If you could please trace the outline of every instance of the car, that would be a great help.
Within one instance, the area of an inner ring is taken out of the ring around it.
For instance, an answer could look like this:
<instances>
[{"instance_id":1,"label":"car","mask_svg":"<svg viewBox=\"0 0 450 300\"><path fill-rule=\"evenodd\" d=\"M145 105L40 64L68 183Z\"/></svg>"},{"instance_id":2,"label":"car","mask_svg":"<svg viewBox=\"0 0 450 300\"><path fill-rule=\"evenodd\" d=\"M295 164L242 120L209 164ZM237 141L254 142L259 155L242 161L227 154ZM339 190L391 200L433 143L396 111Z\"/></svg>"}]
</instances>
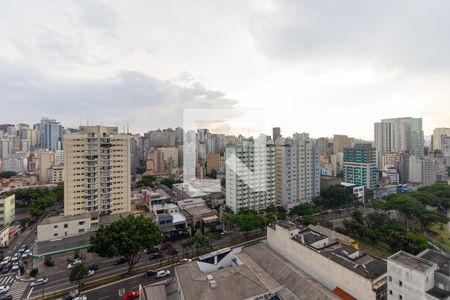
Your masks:
<instances>
[{"instance_id":1,"label":"car","mask_svg":"<svg viewBox=\"0 0 450 300\"><path fill-rule=\"evenodd\" d=\"M81 295L77 296L71 299L74 300L87 300L87 296L85 295Z\"/></svg>"},{"instance_id":2,"label":"car","mask_svg":"<svg viewBox=\"0 0 450 300\"><path fill-rule=\"evenodd\" d=\"M120 257L119 259L115 261L114 265L119 265L124 263L128 261L123 257Z\"/></svg>"},{"instance_id":3,"label":"car","mask_svg":"<svg viewBox=\"0 0 450 300\"><path fill-rule=\"evenodd\" d=\"M6 264L5 264L2 269L1 273L3 274L8 273L11 269L13 264L11 262Z\"/></svg>"},{"instance_id":4,"label":"car","mask_svg":"<svg viewBox=\"0 0 450 300\"><path fill-rule=\"evenodd\" d=\"M95 264L93 264L89 266L88 269L88 270L92 270L97 271L98 270L98 266Z\"/></svg>"},{"instance_id":5,"label":"car","mask_svg":"<svg viewBox=\"0 0 450 300\"><path fill-rule=\"evenodd\" d=\"M23 254L26 250L26 249L27 248L23 247L19 249L18 252L19 254Z\"/></svg>"},{"instance_id":6,"label":"car","mask_svg":"<svg viewBox=\"0 0 450 300\"><path fill-rule=\"evenodd\" d=\"M170 276L170 271L168 270L160 270L162 271L158 271L156 275L156 279L164 278L165 277Z\"/></svg>"},{"instance_id":7,"label":"car","mask_svg":"<svg viewBox=\"0 0 450 300\"><path fill-rule=\"evenodd\" d=\"M2 285L1 287L0 285L0 294L3 294L8 292L10 288L10 287L6 285Z\"/></svg>"},{"instance_id":8,"label":"car","mask_svg":"<svg viewBox=\"0 0 450 300\"><path fill-rule=\"evenodd\" d=\"M156 275L157 272L154 270L148 270L144 273L148 276L151 276Z\"/></svg>"},{"instance_id":9,"label":"car","mask_svg":"<svg viewBox=\"0 0 450 300\"><path fill-rule=\"evenodd\" d=\"M191 259L184 258L179 261L180 264L184 264L192 262L192 259Z\"/></svg>"},{"instance_id":10,"label":"car","mask_svg":"<svg viewBox=\"0 0 450 300\"><path fill-rule=\"evenodd\" d=\"M18 261L18 257L12 257L11 261L14 263Z\"/></svg>"},{"instance_id":11,"label":"car","mask_svg":"<svg viewBox=\"0 0 450 300\"><path fill-rule=\"evenodd\" d=\"M3 294L5 295L0 295L0 300L11 300L13 299L13 295L11 294Z\"/></svg>"},{"instance_id":12,"label":"car","mask_svg":"<svg viewBox=\"0 0 450 300\"><path fill-rule=\"evenodd\" d=\"M160 253L154 253L149 256L149 260L153 260L156 259L161 258L164 256Z\"/></svg>"},{"instance_id":13,"label":"car","mask_svg":"<svg viewBox=\"0 0 450 300\"><path fill-rule=\"evenodd\" d=\"M14 263L11 269L12 272L14 272L18 270L19 268L19 264L18 263Z\"/></svg>"},{"instance_id":14,"label":"car","mask_svg":"<svg viewBox=\"0 0 450 300\"><path fill-rule=\"evenodd\" d=\"M124 295L122 299L125 300L132 300L136 299L140 297L140 293L138 292L129 292L125 294Z\"/></svg>"},{"instance_id":15,"label":"car","mask_svg":"<svg viewBox=\"0 0 450 300\"><path fill-rule=\"evenodd\" d=\"M4 257L0 264L3 265L9 263L11 261L11 257L9 256L5 256L7 257Z\"/></svg>"},{"instance_id":16,"label":"car","mask_svg":"<svg viewBox=\"0 0 450 300\"><path fill-rule=\"evenodd\" d=\"M69 263L67 267L67 269L71 269L75 267L77 264L81 264L82 262L78 260L74 261L73 263Z\"/></svg>"},{"instance_id":17,"label":"car","mask_svg":"<svg viewBox=\"0 0 450 300\"><path fill-rule=\"evenodd\" d=\"M90 277L95 275L95 271L93 270L88 270L87 277Z\"/></svg>"},{"instance_id":18,"label":"car","mask_svg":"<svg viewBox=\"0 0 450 300\"><path fill-rule=\"evenodd\" d=\"M33 287L33 286L37 286L42 285L48 283L48 278L43 278L36 280L31 283L30 285Z\"/></svg>"},{"instance_id":19,"label":"car","mask_svg":"<svg viewBox=\"0 0 450 300\"><path fill-rule=\"evenodd\" d=\"M27 249L24 253L28 255L31 255L32 254L32 250L31 249Z\"/></svg>"},{"instance_id":20,"label":"car","mask_svg":"<svg viewBox=\"0 0 450 300\"><path fill-rule=\"evenodd\" d=\"M28 254L27 253L23 253L21 258L24 259L28 258Z\"/></svg>"}]
</instances>

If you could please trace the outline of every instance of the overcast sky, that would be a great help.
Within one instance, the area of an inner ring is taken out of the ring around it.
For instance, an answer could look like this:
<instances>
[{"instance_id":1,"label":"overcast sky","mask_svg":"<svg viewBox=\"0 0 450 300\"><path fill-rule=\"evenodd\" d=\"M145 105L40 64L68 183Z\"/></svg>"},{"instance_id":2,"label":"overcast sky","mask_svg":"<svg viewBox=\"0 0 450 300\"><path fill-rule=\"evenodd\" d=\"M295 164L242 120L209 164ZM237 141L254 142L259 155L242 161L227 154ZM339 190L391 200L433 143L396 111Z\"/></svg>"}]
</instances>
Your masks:
<instances>
[{"instance_id":1,"label":"overcast sky","mask_svg":"<svg viewBox=\"0 0 450 300\"><path fill-rule=\"evenodd\" d=\"M342 134L368 139L373 139L373 123L381 118L410 116L423 118L425 134L430 134L434 127L450 127L450 1L355 1L272 1L266 0L244 1L240 0L214 1L92 1L5 1L0 1L0 123L35 123L43 116L55 118L67 126L75 127L86 122L122 126L128 122L131 131L142 133L152 128L182 126L182 108L261 108L266 110L267 127L280 126L284 135L305 131L315 137Z\"/></svg>"}]
</instances>

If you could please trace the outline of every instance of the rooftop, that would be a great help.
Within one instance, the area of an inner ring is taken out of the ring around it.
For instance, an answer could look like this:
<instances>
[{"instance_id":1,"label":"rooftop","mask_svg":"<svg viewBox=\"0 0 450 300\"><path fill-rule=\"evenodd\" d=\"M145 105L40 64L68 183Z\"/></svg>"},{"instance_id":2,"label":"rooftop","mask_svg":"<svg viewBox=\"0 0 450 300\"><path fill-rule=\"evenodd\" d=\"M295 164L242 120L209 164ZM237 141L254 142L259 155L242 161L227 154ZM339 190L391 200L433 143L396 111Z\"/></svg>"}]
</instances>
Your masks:
<instances>
[{"instance_id":1,"label":"rooftop","mask_svg":"<svg viewBox=\"0 0 450 300\"><path fill-rule=\"evenodd\" d=\"M152 205L155 210L174 209L179 207L176 204L172 203L162 203L160 204L154 204Z\"/></svg>"},{"instance_id":2,"label":"rooftop","mask_svg":"<svg viewBox=\"0 0 450 300\"><path fill-rule=\"evenodd\" d=\"M338 240L343 241L347 243L352 243L355 241L352 238L340 233L325 227L318 225L312 225L312 224L308 226L308 228L314 231L322 234L326 236L335 241Z\"/></svg>"},{"instance_id":3,"label":"rooftop","mask_svg":"<svg viewBox=\"0 0 450 300\"><path fill-rule=\"evenodd\" d=\"M87 214L78 215L74 216L55 216L47 218L46 218L38 225L46 225L59 223L64 222L68 222L80 220L90 219L90 214L87 213Z\"/></svg>"},{"instance_id":4,"label":"rooftop","mask_svg":"<svg viewBox=\"0 0 450 300\"><path fill-rule=\"evenodd\" d=\"M450 259L449 255L447 255L432 249L428 249L417 255L417 256L432 262L436 263L438 266L438 272L448 276L450 275Z\"/></svg>"},{"instance_id":5,"label":"rooftop","mask_svg":"<svg viewBox=\"0 0 450 300\"><path fill-rule=\"evenodd\" d=\"M220 179L203 179L201 180L193 180L186 183L181 183L173 184L172 187L181 191L187 195L192 198L196 198L206 196L212 193L221 193L221 188Z\"/></svg>"},{"instance_id":6,"label":"rooftop","mask_svg":"<svg viewBox=\"0 0 450 300\"><path fill-rule=\"evenodd\" d=\"M433 267L435 264L423 258L419 257L413 255L403 251L399 251L388 258L388 262L391 261L402 265L409 268L412 268L420 272L424 272Z\"/></svg>"},{"instance_id":7,"label":"rooftop","mask_svg":"<svg viewBox=\"0 0 450 300\"><path fill-rule=\"evenodd\" d=\"M448 291L443 290L437 287L433 287L433 288L427 291L427 293L435 298L440 299L448 299L449 296L450 298L450 292Z\"/></svg>"}]
</instances>

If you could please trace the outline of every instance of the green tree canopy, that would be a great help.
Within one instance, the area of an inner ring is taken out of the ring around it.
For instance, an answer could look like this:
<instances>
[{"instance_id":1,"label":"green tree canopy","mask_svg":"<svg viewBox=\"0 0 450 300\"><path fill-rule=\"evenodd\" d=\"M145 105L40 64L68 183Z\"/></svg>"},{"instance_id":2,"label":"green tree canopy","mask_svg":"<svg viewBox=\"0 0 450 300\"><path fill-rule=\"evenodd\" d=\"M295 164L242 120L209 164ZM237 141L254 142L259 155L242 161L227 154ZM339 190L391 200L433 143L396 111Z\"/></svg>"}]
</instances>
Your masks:
<instances>
[{"instance_id":1,"label":"green tree canopy","mask_svg":"<svg viewBox=\"0 0 450 300\"><path fill-rule=\"evenodd\" d=\"M298 216L301 216L312 215L320 211L319 210L319 209L312 205L308 203L301 203L293 207L289 213L292 217L294 215Z\"/></svg>"},{"instance_id":2,"label":"green tree canopy","mask_svg":"<svg viewBox=\"0 0 450 300\"><path fill-rule=\"evenodd\" d=\"M149 187L153 188L157 178L154 176L149 175L146 175L142 176L141 180L137 182L136 187L140 188L145 187Z\"/></svg>"},{"instance_id":3,"label":"green tree canopy","mask_svg":"<svg viewBox=\"0 0 450 300\"><path fill-rule=\"evenodd\" d=\"M151 249L162 242L162 235L160 230L156 224L151 220L141 215L138 216L130 215L113 222L108 228L100 228L95 235L91 237L91 246L89 250L103 257L107 257L120 256L125 258L128 264L130 272L139 260L145 249Z\"/></svg>"},{"instance_id":4,"label":"green tree canopy","mask_svg":"<svg viewBox=\"0 0 450 300\"><path fill-rule=\"evenodd\" d=\"M326 208L337 208L350 207L356 205L356 196L350 191L343 186L338 185L334 185L321 191L320 196L313 199L314 204L319 207Z\"/></svg>"},{"instance_id":5,"label":"green tree canopy","mask_svg":"<svg viewBox=\"0 0 450 300\"><path fill-rule=\"evenodd\" d=\"M12 171L3 171L5 172L0 172L0 179L8 179L16 175L16 173Z\"/></svg>"},{"instance_id":6,"label":"green tree canopy","mask_svg":"<svg viewBox=\"0 0 450 300\"><path fill-rule=\"evenodd\" d=\"M69 277L70 282L73 283L78 283L79 286L81 284L81 280L87 275L88 271L85 265L83 264L76 264L71 270Z\"/></svg>"},{"instance_id":7,"label":"green tree canopy","mask_svg":"<svg viewBox=\"0 0 450 300\"><path fill-rule=\"evenodd\" d=\"M172 188L173 184L178 183L182 183L182 181L181 180L177 180L173 178L165 178L161 180L160 183L167 186L167 187Z\"/></svg>"},{"instance_id":8,"label":"green tree canopy","mask_svg":"<svg viewBox=\"0 0 450 300\"><path fill-rule=\"evenodd\" d=\"M266 225L264 219L260 216L257 214L253 212L242 212L233 216L232 215L231 221L238 226L243 231L245 236L247 236L248 232L249 232L258 228L264 227Z\"/></svg>"}]
</instances>

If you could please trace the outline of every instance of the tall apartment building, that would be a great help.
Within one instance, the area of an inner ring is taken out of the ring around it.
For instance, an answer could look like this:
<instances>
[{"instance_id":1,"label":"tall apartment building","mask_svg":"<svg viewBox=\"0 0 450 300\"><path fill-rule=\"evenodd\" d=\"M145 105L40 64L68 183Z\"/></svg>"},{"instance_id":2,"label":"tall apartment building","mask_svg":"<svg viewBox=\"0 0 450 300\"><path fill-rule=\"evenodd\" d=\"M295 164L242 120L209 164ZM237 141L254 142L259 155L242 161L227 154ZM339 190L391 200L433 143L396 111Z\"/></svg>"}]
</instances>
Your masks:
<instances>
[{"instance_id":1,"label":"tall apartment building","mask_svg":"<svg viewBox=\"0 0 450 300\"><path fill-rule=\"evenodd\" d=\"M45 150L39 150L38 153L38 169L39 181L42 183L48 183L48 169L52 168L53 162L53 154L51 151Z\"/></svg>"},{"instance_id":2,"label":"tall apartment building","mask_svg":"<svg viewBox=\"0 0 450 300\"><path fill-rule=\"evenodd\" d=\"M236 213L244 209L257 210L261 210L276 204L275 187L275 146L271 140L267 141L265 137L260 137L258 140L248 139L237 145L228 145L225 152L226 166L226 204L232 211Z\"/></svg>"},{"instance_id":3,"label":"tall apartment building","mask_svg":"<svg viewBox=\"0 0 450 300\"><path fill-rule=\"evenodd\" d=\"M396 171L399 175L399 181L404 184L408 182L409 174L409 158L410 156L408 151L398 150L397 151L393 150L394 151L387 151L382 155L381 162L381 168L383 171L386 167L390 166L394 167Z\"/></svg>"},{"instance_id":4,"label":"tall apartment building","mask_svg":"<svg viewBox=\"0 0 450 300\"><path fill-rule=\"evenodd\" d=\"M219 173L220 161L221 157L219 153L208 153L206 157L206 170L207 174L211 174L213 171L214 170L218 173Z\"/></svg>"},{"instance_id":5,"label":"tall apartment building","mask_svg":"<svg viewBox=\"0 0 450 300\"><path fill-rule=\"evenodd\" d=\"M304 140L279 138L276 144L276 196L277 200L284 208L289 209L298 204L311 202L313 198L319 196L320 192L320 172L319 151L314 142L309 139Z\"/></svg>"},{"instance_id":6,"label":"tall apartment building","mask_svg":"<svg viewBox=\"0 0 450 300\"><path fill-rule=\"evenodd\" d=\"M345 148L348 148L352 146L353 140L354 139L350 138L346 135L334 135L333 138L333 152L334 154L338 153L343 152Z\"/></svg>"},{"instance_id":7,"label":"tall apartment building","mask_svg":"<svg viewBox=\"0 0 450 300\"><path fill-rule=\"evenodd\" d=\"M173 168L177 168L179 167L178 158L178 148L176 147L163 147L158 149L163 152L164 162L165 162L166 170L169 171Z\"/></svg>"},{"instance_id":8,"label":"tall apartment building","mask_svg":"<svg viewBox=\"0 0 450 300\"><path fill-rule=\"evenodd\" d=\"M20 173L24 173L28 171L28 157L27 153L23 152L17 152L13 154L9 154L5 160L3 160L3 170L6 171L11 171L20 174Z\"/></svg>"},{"instance_id":9,"label":"tall apartment building","mask_svg":"<svg viewBox=\"0 0 450 300\"><path fill-rule=\"evenodd\" d=\"M424 147L424 134L422 128L422 118L414 118L409 117L405 118L400 118L384 119L374 124L374 141L377 152L378 166L381 167L381 158L384 152L394 150L405 150L409 151L411 155L423 155Z\"/></svg>"},{"instance_id":10,"label":"tall apartment building","mask_svg":"<svg viewBox=\"0 0 450 300\"><path fill-rule=\"evenodd\" d=\"M421 157L417 156L411 156L409 159L409 182L413 183L420 184L424 186L430 185L436 183L437 178L436 173L436 163L434 159L428 157L422 156Z\"/></svg>"},{"instance_id":11,"label":"tall apartment building","mask_svg":"<svg viewBox=\"0 0 450 300\"><path fill-rule=\"evenodd\" d=\"M175 131L174 130L169 128L169 129L150 131L148 134L148 146L151 147L175 147L176 145L176 138L179 134L179 132Z\"/></svg>"},{"instance_id":12,"label":"tall apartment building","mask_svg":"<svg viewBox=\"0 0 450 300\"><path fill-rule=\"evenodd\" d=\"M163 173L165 172L165 168L164 153L159 149L151 149L148 156L147 165L147 172L158 173Z\"/></svg>"},{"instance_id":13,"label":"tall apartment building","mask_svg":"<svg viewBox=\"0 0 450 300\"><path fill-rule=\"evenodd\" d=\"M46 118L42 118L39 127L41 135L41 148L52 150L57 150L61 149L62 143L63 128L60 123L55 120L50 119Z\"/></svg>"},{"instance_id":14,"label":"tall apartment building","mask_svg":"<svg viewBox=\"0 0 450 300\"><path fill-rule=\"evenodd\" d=\"M131 210L131 180L130 149L130 136L118 133L118 127L88 126L80 126L79 132L65 134L63 138L64 148L64 215L78 215L98 210L99 214L123 213Z\"/></svg>"},{"instance_id":15,"label":"tall apartment building","mask_svg":"<svg viewBox=\"0 0 450 300\"><path fill-rule=\"evenodd\" d=\"M369 144L357 144L353 147L344 149L344 160L343 164L344 182L365 186L365 188L373 190L377 188L378 178L376 155L376 150Z\"/></svg>"},{"instance_id":16,"label":"tall apartment building","mask_svg":"<svg viewBox=\"0 0 450 300\"><path fill-rule=\"evenodd\" d=\"M432 143L432 149L435 150L443 150L442 145L442 137L445 136L450 136L450 128L437 128L433 130Z\"/></svg>"}]
</instances>

